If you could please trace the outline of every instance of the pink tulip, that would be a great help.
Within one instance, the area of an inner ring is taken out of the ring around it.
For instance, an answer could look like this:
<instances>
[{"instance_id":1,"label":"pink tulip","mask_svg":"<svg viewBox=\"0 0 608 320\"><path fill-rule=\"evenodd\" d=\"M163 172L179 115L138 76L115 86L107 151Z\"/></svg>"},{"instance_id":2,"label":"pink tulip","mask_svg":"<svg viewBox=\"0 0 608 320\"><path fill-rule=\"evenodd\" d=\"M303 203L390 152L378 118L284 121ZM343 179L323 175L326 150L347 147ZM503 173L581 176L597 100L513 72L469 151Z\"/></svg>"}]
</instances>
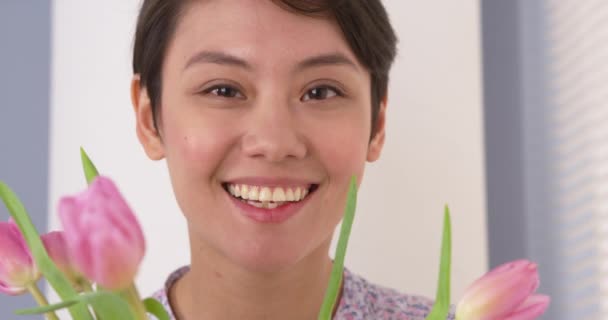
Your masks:
<instances>
[{"instance_id":1,"label":"pink tulip","mask_svg":"<svg viewBox=\"0 0 608 320\"><path fill-rule=\"evenodd\" d=\"M7 222L0 222L0 292L12 295L19 295L26 292L28 286L36 282L41 276L34 263L24 238L14 222L11 221Z\"/></svg>"},{"instance_id":2,"label":"pink tulip","mask_svg":"<svg viewBox=\"0 0 608 320\"><path fill-rule=\"evenodd\" d=\"M504 264L494 269L473 283L466 291L463 297L457 306L456 319L461 320L530 320L535 319L544 313L549 304L549 297L542 295L533 295L539 285L539 278L536 264L525 260L519 260Z\"/></svg>"},{"instance_id":3,"label":"pink tulip","mask_svg":"<svg viewBox=\"0 0 608 320\"><path fill-rule=\"evenodd\" d=\"M73 264L70 258L66 242L65 241L64 233L60 231L53 231L41 236L41 239L50 257L60 270L70 281L78 291L82 290L81 284L83 280L81 275Z\"/></svg>"},{"instance_id":4,"label":"pink tulip","mask_svg":"<svg viewBox=\"0 0 608 320\"><path fill-rule=\"evenodd\" d=\"M550 298L545 295L532 295L510 315L504 320L523 320L534 319L538 317L544 313L550 302Z\"/></svg>"},{"instance_id":5,"label":"pink tulip","mask_svg":"<svg viewBox=\"0 0 608 320\"><path fill-rule=\"evenodd\" d=\"M91 184L87 190L75 196L62 198L59 205L59 213L64 229L64 235L72 261L79 271L89 279L110 290L123 290L132 284L145 252L145 244L142 230L135 216L113 182L109 179L104 177L98 177Z\"/></svg>"}]
</instances>

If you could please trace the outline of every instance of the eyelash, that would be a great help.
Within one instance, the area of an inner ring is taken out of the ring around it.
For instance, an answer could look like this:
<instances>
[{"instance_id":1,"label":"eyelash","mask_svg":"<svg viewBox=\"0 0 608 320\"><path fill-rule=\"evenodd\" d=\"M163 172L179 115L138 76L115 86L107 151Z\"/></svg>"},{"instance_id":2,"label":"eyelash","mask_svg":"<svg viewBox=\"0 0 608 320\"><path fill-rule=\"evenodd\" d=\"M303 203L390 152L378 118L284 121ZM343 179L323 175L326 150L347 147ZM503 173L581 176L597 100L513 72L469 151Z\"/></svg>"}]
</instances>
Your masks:
<instances>
[{"instance_id":1,"label":"eyelash","mask_svg":"<svg viewBox=\"0 0 608 320\"><path fill-rule=\"evenodd\" d=\"M318 100L325 100L330 99L336 97L344 97L344 95L343 91L333 86L327 85L321 85L310 89L305 93L304 97L301 98L301 101ZM313 99L311 98L307 99L303 98L308 95L314 90L320 90L318 89L326 90L330 90L334 92L334 96L328 97L330 98L320 99Z\"/></svg>"},{"instance_id":2,"label":"eyelash","mask_svg":"<svg viewBox=\"0 0 608 320\"><path fill-rule=\"evenodd\" d=\"M216 96L230 99L231 98L236 98L237 94L238 95L242 96L237 98L239 99L243 99L244 97L240 91L240 90L233 86L229 85L216 85L202 91L203 94L212 94ZM234 96L228 95L230 96L227 96L219 94L219 90L223 90L221 89L227 89L232 91L236 94ZM212 93L215 91L217 93Z\"/></svg>"},{"instance_id":3,"label":"eyelash","mask_svg":"<svg viewBox=\"0 0 608 320\"><path fill-rule=\"evenodd\" d=\"M301 101L320 100L325 100L330 99L334 97L343 97L344 95L343 91L333 86L327 85L320 85L307 90L303 97L300 99ZM245 98L238 88L230 85L216 85L202 91L203 94L212 94L216 96L225 98L229 99L233 98L242 99ZM306 99L305 97L310 94L314 90L329 90L333 91L334 95L328 98L322 99L316 99L310 98ZM225 88L235 95L230 94L227 96L224 94L219 94L220 90L225 91ZM237 97L239 95L242 97Z\"/></svg>"}]
</instances>

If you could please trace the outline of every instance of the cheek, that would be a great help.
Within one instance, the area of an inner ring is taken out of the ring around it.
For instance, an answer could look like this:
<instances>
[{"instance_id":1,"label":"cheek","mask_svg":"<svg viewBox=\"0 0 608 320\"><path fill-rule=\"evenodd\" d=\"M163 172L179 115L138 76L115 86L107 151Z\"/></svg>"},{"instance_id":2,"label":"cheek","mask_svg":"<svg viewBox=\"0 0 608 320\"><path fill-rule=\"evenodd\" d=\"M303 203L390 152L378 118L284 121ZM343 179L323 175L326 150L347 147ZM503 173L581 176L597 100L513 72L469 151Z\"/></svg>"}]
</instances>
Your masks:
<instances>
[{"instance_id":1,"label":"cheek","mask_svg":"<svg viewBox=\"0 0 608 320\"><path fill-rule=\"evenodd\" d=\"M218 124L223 122L210 121L204 117L194 114L181 114L177 115L167 116L163 126L165 130L164 140L167 162L173 172L178 173L186 179L202 178L200 176L206 176L210 177L216 168L218 167L230 148L233 137L231 137L230 126L222 125Z\"/></svg>"},{"instance_id":2,"label":"cheek","mask_svg":"<svg viewBox=\"0 0 608 320\"><path fill-rule=\"evenodd\" d=\"M367 156L369 137L369 133L371 129L370 118L362 112L338 120L326 123L321 127L317 128L315 136L315 148L324 166L333 180L339 179L348 182L353 174L361 177Z\"/></svg>"},{"instance_id":3,"label":"cheek","mask_svg":"<svg viewBox=\"0 0 608 320\"><path fill-rule=\"evenodd\" d=\"M327 138L323 140L324 148L320 154L321 160L333 179L339 178L342 180L348 181L353 174L359 176L361 175L364 167L367 150L367 145L363 137L357 137L336 135Z\"/></svg>"},{"instance_id":4,"label":"cheek","mask_svg":"<svg viewBox=\"0 0 608 320\"><path fill-rule=\"evenodd\" d=\"M211 203L218 194L216 172L230 150L232 137L226 128L231 126L219 126L217 120L215 124L209 118L194 112L184 112L180 114L171 114L167 112L163 118L163 127L164 131L163 142L165 149L166 161L173 190L178 204L188 221L196 225L200 224L201 215L204 211L205 204Z\"/></svg>"}]
</instances>

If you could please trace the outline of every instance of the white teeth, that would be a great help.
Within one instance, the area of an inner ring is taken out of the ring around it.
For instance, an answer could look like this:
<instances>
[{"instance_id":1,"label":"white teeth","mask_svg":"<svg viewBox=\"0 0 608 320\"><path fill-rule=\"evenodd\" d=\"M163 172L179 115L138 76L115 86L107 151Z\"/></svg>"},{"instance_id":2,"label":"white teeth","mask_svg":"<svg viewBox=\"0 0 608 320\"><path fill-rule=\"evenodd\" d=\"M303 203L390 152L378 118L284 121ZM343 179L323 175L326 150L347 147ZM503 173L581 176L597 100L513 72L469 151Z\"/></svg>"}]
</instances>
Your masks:
<instances>
[{"instance_id":1,"label":"white teeth","mask_svg":"<svg viewBox=\"0 0 608 320\"><path fill-rule=\"evenodd\" d=\"M267 202L251 201L247 201L247 203L255 207L259 208L274 209L284 204L284 202Z\"/></svg>"},{"instance_id":2,"label":"white teeth","mask_svg":"<svg viewBox=\"0 0 608 320\"><path fill-rule=\"evenodd\" d=\"M251 205L259 208L263 208L265 203L261 202L253 201L247 201L247 203Z\"/></svg>"},{"instance_id":3,"label":"white teeth","mask_svg":"<svg viewBox=\"0 0 608 320\"><path fill-rule=\"evenodd\" d=\"M248 194L249 196L249 189L247 185L241 185L241 198L245 199L245 200L249 199Z\"/></svg>"},{"instance_id":4,"label":"white teeth","mask_svg":"<svg viewBox=\"0 0 608 320\"><path fill-rule=\"evenodd\" d=\"M286 197L286 201L295 201L294 193L293 193L292 189L288 188L286 192L285 199Z\"/></svg>"},{"instance_id":5,"label":"white teeth","mask_svg":"<svg viewBox=\"0 0 608 320\"><path fill-rule=\"evenodd\" d=\"M258 192L258 187L254 187L256 186L252 187L251 187L249 192L248 195L248 199L251 200L258 200L259 197Z\"/></svg>"},{"instance_id":6,"label":"white teeth","mask_svg":"<svg viewBox=\"0 0 608 320\"><path fill-rule=\"evenodd\" d=\"M273 193L272 196L272 201L275 202L281 202L286 201L286 196L284 190L281 188L275 188Z\"/></svg>"},{"instance_id":7,"label":"white teeth","mask_svg":"<svg viewBox=\"0 0 608 320\"><path fill-rule=\"evenodd\" d=\"M258 202L256 206L265 208L269 206L263 203L278 203L278 206L284 202L296 202L305 198L309 192L308 188L304 187L294 187L290 188L274 187L275 188L267 187L263 187L247 185L229 184L227 187L228 192L235 197L245 200L251 200L247 202Z\"/></svg>"},{"instance_id":8,"label":"white teeth","mask_svg":"<svg viewBox=\"0 0 608 320\"><path fill-rule=\"evenodd\" d=\"M269 187L263 187L260 192L259 195L258 201L265 202L272 201L272 193Z\"/></svg>"}]
</instances>

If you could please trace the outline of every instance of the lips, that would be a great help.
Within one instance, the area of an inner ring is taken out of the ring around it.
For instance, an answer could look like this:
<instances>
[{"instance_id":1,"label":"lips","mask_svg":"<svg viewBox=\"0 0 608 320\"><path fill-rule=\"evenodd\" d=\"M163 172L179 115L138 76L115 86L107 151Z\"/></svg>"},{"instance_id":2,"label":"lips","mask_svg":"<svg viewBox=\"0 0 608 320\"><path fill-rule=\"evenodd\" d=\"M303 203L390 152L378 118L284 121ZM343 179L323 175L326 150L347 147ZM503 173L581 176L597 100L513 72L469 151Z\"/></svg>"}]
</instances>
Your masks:
<instances>
[{"instance_id":1,"label":"lips","mask_svg":"<svg viewBox=\"0 0 608 320\"><path fill-rule=\"evenodd\" d=\"M271 222L275 223L284 221L298 212L311 196L318 188L318 184L301 184L277 185L265 185L250 183L224 183L223 186L229 196L244 215L258 222L262 222L266 223Z\"/></svg>"}]
</instances>

